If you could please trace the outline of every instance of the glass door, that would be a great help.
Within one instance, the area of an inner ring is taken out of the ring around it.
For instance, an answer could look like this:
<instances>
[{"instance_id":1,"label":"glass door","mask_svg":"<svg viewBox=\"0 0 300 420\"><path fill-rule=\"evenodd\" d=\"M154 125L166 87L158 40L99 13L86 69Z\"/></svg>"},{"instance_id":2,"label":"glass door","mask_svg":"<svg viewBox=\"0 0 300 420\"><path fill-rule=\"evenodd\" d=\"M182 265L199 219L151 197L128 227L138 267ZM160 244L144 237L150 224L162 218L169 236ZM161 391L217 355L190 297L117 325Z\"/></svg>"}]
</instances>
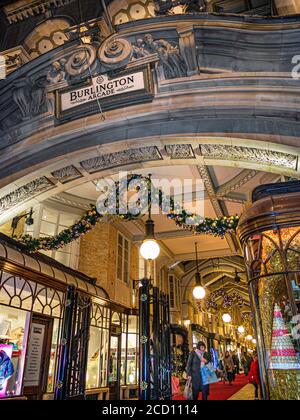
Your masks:
<instances>
[{"instance_id":1,"label":"glass door","mask_svg":"<svg viewBox=\"0 0 300 420\"><path fill-rule=\"evenodd\" d=\"M108 379L110 391L110 400L119 400L120 396L120 373L121 339L121 335L112 335L110 341L109 364L109 375Z\"/></svg>"}]
</instances>

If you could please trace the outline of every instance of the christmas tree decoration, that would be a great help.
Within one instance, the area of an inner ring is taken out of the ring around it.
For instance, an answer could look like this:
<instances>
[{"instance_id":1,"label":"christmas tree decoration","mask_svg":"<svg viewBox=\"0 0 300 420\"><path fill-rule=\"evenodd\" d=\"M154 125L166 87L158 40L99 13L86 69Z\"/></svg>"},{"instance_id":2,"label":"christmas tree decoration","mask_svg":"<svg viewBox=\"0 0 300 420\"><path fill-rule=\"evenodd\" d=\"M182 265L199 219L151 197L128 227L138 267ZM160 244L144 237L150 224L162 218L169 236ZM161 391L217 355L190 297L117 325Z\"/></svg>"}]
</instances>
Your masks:
<instances>
[{"instance_id":1,"label":"christmas tree decoration","mask_svg":"<svg viewBox=\"0 0 300 420\"><path fill-rule=\"evenodd\" d=\"M271 357L270 362L269 369L274 370L300 370L300 364L295 350L287 327L284 321L282 313L278 304L275 304L274 311L273 329L272 338Z\"/></svg>"}]
</instances>

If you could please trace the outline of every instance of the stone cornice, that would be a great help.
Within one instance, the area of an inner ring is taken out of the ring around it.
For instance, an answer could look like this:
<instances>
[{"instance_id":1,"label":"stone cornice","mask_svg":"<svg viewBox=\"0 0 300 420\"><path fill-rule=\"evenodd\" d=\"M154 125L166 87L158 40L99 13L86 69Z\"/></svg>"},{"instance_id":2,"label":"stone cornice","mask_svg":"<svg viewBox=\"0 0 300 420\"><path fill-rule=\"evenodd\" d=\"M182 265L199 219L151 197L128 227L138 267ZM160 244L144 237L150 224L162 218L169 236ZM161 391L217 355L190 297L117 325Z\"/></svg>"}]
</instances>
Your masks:
<instances>
[{"instance_id":1,"label":"stone cornice","mask_svg":"<svg viewBox=\"0 0 300 420\"><path fill-rule=\"evenodd\" d=\"M71 3L76 0L20 0L4 7L4 12L10 24L16 23L16 22L25 20L33 16L45 13L49 8L54 7L60 7Z\"/></svg>"}]
</instances>

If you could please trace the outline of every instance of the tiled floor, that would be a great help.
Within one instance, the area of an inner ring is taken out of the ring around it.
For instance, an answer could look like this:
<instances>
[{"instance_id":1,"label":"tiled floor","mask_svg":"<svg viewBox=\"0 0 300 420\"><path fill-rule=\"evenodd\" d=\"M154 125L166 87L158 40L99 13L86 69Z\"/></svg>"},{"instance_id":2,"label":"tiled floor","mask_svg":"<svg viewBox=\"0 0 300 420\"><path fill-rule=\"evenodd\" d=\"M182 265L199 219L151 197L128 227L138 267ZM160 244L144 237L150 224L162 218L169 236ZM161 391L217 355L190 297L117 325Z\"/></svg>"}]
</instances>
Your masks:
<instances>
[{"instance_id":1,"label":"tiled floor","mask_svg":"<svg viewBox=\"0 0 300 420\"><path fill-rule=\"evenodd\" d=\"M253 385L249 384L248 384L238 392L229 399L230 400L244 400L242 401L250 400L254 400L254 389Z\"/></svg>"}]
</instances>

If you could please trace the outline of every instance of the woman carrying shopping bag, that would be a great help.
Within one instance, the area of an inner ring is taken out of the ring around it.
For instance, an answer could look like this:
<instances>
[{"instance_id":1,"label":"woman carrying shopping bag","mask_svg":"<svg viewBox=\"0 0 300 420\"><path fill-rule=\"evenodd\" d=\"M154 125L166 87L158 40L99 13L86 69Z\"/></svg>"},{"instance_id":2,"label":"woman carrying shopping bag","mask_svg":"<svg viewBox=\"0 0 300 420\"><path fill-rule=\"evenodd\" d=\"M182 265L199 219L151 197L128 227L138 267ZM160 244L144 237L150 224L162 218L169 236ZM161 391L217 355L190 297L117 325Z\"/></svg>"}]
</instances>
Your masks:
<instances>
[{"instance_id":1,"label":"woman carrying shopping bag","mask_svg":"<svg viewBox=\"0 0 300 420\"><path fill-rule=\"evenodd\" d=\"M209 385L203 383L202 375L201 372L201 368L207 365L211 362L211 358L210 354L206 350L206 346L203 342L199 342L195 351L193 351L190 353L187 365L186 370L188 376L188 380L191 381L192 395L192 400L198 400L199 394L202 391L202 400L208 400L209 394Z\"/></svg>"},{"instance_id":2,"label":"woman carrying shopping bag","mask_svg":"<svg viewBox=\"0 0 300 420\"><path fill-rule=\"evenodd\" d=\"M230 385L232 385L232 383L234 380L234 373L235 367L231 354L227 351L225 355L224 362L226 375Z\"/></svg>"}]
</instances>

